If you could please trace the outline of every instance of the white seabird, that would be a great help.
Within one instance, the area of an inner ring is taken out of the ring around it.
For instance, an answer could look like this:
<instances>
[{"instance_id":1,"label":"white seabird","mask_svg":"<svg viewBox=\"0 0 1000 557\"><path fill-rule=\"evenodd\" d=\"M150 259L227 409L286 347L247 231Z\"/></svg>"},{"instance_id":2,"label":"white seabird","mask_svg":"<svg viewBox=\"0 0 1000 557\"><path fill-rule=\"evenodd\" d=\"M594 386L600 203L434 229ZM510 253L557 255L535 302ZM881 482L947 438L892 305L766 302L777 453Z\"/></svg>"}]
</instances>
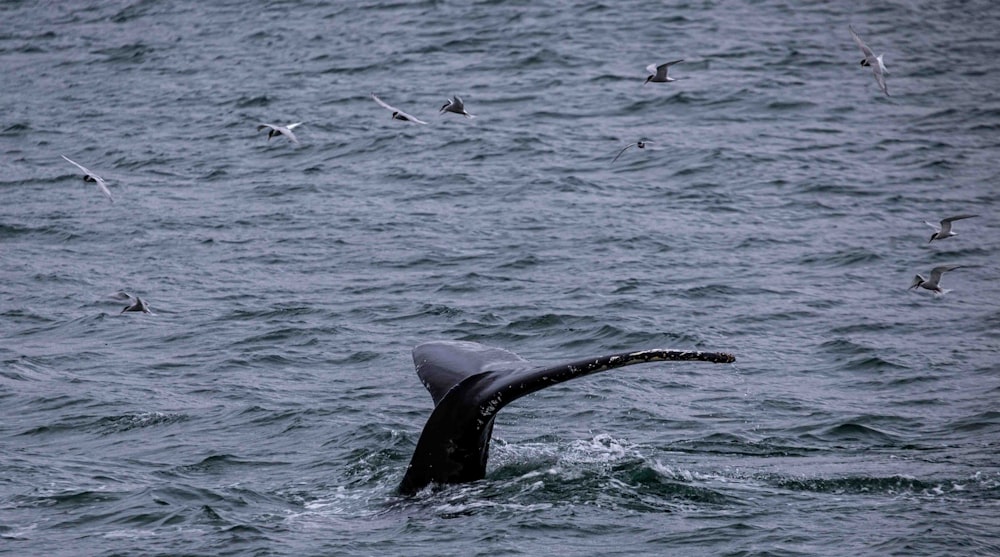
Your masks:
<instances>
[{"instance_id":1,"label":"white seabird","mask_svg":"<svg viewBox=\"0 0 1000 557\"><path fill-rule=\"evenodd\" d=\"M114 199L103 178L102 178L85 167L75 162L63 155L61 155L63 159L72 164L85 173L84 181L91 182L96 182L102 193L114 204Z\"/></svg>"},{"instance_id":2,"label":"white seabird","mask_svg":"<svg viewBox=\"0 0 1000 557\"><path fill-rule=\"evenodd\" d=\"M469 118L476 118L465 110L464 103L461 98L455 95L442 106L439 113L450 112L464 115Z\"/></svg>"},{"instance_id":3,"label":"white seabird","mask_svg":"<svg viewBox=\"0 0 1000 557\"><path fill-rule=\"evenodd\" d=\"M680 59L659 65L651 64L645 69L655 75L648 76L644 83L655 82L672 82L677 80L668 76L668 70L669 66L682 62L684 60Z\"/></svg>"},{"instance_id":4,"label":"white seabird","mask_svg":"<svg viewBox=\"0 0 1000 557\"><path fill-rule=\"evenodd\" d=\"M923 222L936 230L935 231L930 238L929 243L935 240L944 239L958 235L952 231L952 222L954 221L979 216L974 214L966 214L949 217L941 220L939 226L927 221Z\"/></svg>"},{"instance_id":5,"label":"white seabird","mask_svg":"<svg viewBox=\"0 0 1000 557\"><path fill-rule=\"evenodd\" d=\"M942 295L945 291L939 286L939 282L943 273L957 269L963 266L939 266L932 269L929 279L925 279L922 275L918 274L915 277L909 289L920 287Z\"/></svg>"},{"instance_id":6,"label":"white seabird","mask_svg":"<svg viewBox=\"0 0 1000 557\"><path fill-rule=\"evenodd\" d=\"M875 78L881 90L886 96L890 96L887 90L884 74L888 72L884 64L882 54L875 56L872 50L865 44L854 30L852 26L848 26L853 38L864 54L864 58L860 63L861 66L871 67Z\"/></svg>"},{"instance_id":7,"label":"white seabird","mask_svg":"<svg viewBox=\"0 0 1000 557\"><path fill-rule=\"evenodd\" d=\"M631 143L622 148L612 161L612 165L629 147L635 146L640 149L645 148L646 144L652 142L641 140L634 143Z\"/></svg>"},{"instance_id":8,"label":"white seabird","mask_svg":"<svg viewBox=\"0 0 1000 557\"><path fill-rule=\"evenodd\" d=\"M269 129L268 134L268 142L273 136L284 135L292 142L298 144L299 142L296 136L291 130L296 127L301 125L302 121L285 126L275 125L266 123L262 123L257 127L257 131L260 131L266 128Z\"/></svg>"},{"instance_id":9,"label":"white seabird","mask_svg":"<svg viewBox=\"0 0 1000 557\"><path fill-rule=\"evenodd\" d=\"M373 92L371 94L371 98L382 107L392 111L392 118L395 119L421 124L427 124L427 122L421 120L388 104L383 101Z\"/></svg>"}]
</instances>

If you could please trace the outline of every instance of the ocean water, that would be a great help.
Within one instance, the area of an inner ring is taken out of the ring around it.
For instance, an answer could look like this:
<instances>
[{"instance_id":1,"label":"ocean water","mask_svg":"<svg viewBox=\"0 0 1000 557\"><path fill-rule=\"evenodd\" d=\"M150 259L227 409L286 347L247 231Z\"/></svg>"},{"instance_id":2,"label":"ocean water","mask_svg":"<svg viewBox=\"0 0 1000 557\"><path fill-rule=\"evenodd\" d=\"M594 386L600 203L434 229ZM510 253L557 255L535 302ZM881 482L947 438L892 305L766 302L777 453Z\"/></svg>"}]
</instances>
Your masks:
<instances>
[{"instance_id":1,"label":"ocean water","mask_svg":"<svg viewBox=\"0 0 1000 557\"><path fill-rule=\"evenodd\" d=\"M1000 10L994 2L456 2L213 2L209 1L3 2L0 14L0 555L983 555L1000 553L1000 187ZM545 362L655 347L733 352L736 364L672 363L634 366L552 387L513 403L498 415L487 478L471 484L428 489L409 499L395 492L433 402L414 372L409 350L423 341L469 339ZM881 94L848 30L848 24L886 61L889 97ZM929 244L928 222L964 212L980 216L955 223L958 236ZM962 265L942 277L943 296L906 287L937 265ZM644 83L646 65L680 58L672 83ZM256 130L258 123L300 123L297 145ZM112 205L61 154L104 176L115 198ZM429 124L398 122L369 98L372 92ZM147 300L154 314L122 313L124 291ZM475 119L437 112L457 93ZM640 138L649 142L610 164L617 151Z\"/></svg>"}]
</instances>

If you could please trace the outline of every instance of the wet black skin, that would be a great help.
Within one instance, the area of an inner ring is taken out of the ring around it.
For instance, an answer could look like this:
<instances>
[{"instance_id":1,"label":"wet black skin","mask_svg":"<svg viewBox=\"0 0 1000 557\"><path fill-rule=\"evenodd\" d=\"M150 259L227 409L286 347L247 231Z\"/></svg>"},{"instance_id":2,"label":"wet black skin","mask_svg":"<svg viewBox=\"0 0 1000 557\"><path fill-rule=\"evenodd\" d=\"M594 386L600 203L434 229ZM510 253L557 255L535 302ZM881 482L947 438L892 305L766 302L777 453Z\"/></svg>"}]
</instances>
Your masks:
<instances>
[{"instance_id":1,"label":"wet black skin","mask_svg":"<svg viewBox=\"0 0 1000 557\"><path fill-rule=\"evenodd\" d=\"M433 342L417 346L412 353L417 373L435 401L435 407L424 427L398 490L401 495L413 495L431 484L450 484L470 482L484 479L495 416L503 407L517 399L547 387L579 377L634 364L662 361L696 361L726 363L736 361L732 355L721 353L652 350L608 355L549 365L530 364L510 352L473 343Z\"/></svg>"}]
</instances>

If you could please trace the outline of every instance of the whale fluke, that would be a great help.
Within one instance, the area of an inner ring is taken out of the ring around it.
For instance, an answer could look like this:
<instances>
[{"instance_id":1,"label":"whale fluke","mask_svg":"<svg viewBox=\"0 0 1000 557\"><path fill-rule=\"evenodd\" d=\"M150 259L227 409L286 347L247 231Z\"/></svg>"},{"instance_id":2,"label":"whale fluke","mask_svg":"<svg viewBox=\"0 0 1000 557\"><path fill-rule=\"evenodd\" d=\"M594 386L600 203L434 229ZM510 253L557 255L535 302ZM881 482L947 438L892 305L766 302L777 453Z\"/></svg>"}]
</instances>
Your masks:
<instances>
[{"instance_id":1,"label":"whale fluke","mask_svg":"<svg viewBox=\"0 0 1000 557\"><path fill-rule=\"evenodd\" d=\"M579 377L634 364L662 361L701 361L717 363L730 363L735 361L733 354L656 349L607 355L551 365L534 364L509 351L472 342L440 341L418 345L412 352L417 374L434 399L435 407L423 429L410 463L398 488L401 494L412 495L432 483L446 484L470 482L484 478L494 420L500 409L517 399L549 386Z\"/></svg>"}]
</instances>

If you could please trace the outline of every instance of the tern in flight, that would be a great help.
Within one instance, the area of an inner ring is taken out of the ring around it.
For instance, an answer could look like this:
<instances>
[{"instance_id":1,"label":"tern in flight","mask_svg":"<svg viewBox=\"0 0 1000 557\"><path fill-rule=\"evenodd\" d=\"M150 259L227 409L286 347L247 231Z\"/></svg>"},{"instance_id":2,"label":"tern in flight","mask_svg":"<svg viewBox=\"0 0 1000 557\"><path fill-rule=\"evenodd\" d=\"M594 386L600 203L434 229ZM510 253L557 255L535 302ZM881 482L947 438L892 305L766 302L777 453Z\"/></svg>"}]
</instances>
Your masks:
<instances>
[{"instance_id":1,"label":"tern in flight","mask_svg":"<svg viewBox=\"0 0 1000 557\"><path fill-rule=\"evenodd\" d=\"M421 120L386 103L372 92L371 94L371 98L382 107L392 111L392 118L405 121L421 124L427 124L427 122Z\"/></svg>"},{"instance_id":2,"label":"tern in flight","mask_svg":"<svg viewBox=\"0 0 1000 557\"><path fill-rule=\"evenodd\" d=\"M886 96L890 96L887 90L884 74L888 72L884 64L882 55L875 56L873 52L862 40L854 30L852 26L848 26L853 38L863 52L864 56L860 63L861 66L871 67L875 78L880 88Z\"/></svg>"},{"instance_id":3,"label":"tern in flight","mask_svg":"<svg viewBox=\"0 0 1000 557\"><path fill-rule=\"evenodd\" d=\"M939 226L927 221L924 221L927 225L935 229L935 231L930 238L929 243L935 240L940 240L958 235L952 231L952 222L954 221L979 216L974 214L965 214L949 217L941 220Z\"/></svg>"},{"instance_id":4,"label":"tern in flight","mask_svg":"<svg viewBox=\"0 0 1000 557\"><path fill-rule=\"evenodd\" d=\"M273 137L283 135L287 137L292 142L298 144L299 142L294 133L290 130L302 124L302 121L285 126L275 125L266 123L262 123L257 127L257 131L260 131L266 128L269 129L268 134L268 141Z\"/></svg>"},{"instance_id":5,"label":"tern in flight","mask_svg":"<svg viewBox=\"0 0 1000 557\"><path fill-rule=\"evenodd\" d=\"M612 165L629 147L635 146L640 149L645 148L646 144L651 142L643 140L640 140L634 143L631 143L622 148L612 161Z\"/></svg>"},{"instance_id":6,"label":"tern in flight","mask_svg":"<svg viewBox=\"0 0 1000 557\"><path fill-rule=\"evenodd\" d=\"M461 98L455 95L442 106L439 113L450 112L464 115L469 118L476 118L465 110L464 103Z\"/></svg>"},{"instance_id":7,"label":"tern in flight","mask_svg":"<svg viewBox=\"0 0 1000 557\"><path fill-rule=\"evenodd\" d=\"M669 66L679 63L683 61L679 59L659 65L651 64L647 67L647 71L655 74L647 77L644 83L655 82L672 82L677 80L668 76L668 70Z\"/></svg>"},{"instance_id":8,"label":"tern in flight","mask_svg":"<svg viewBox=\"0 0 1000 557\"><path fill-rule=\"evenodd\" d=\"M85 174L83 179L87 182L96 182L102 193L114 204L114 199L103 178L102 178L85 167L75 162L63 155L61 155L63 159L72 164L82 171Z\"/></svg>"},{"instance_id":9,"label":"tern in flight","mask_svg":"<svg viewBox=\"0 0 1000 557\"><path fill-rule=\"evenodd\" d=\"M957 269L963 266L939 266L932 269L929 279L925 279L922 275L918 274L915 277L909 289L920 287L942 295L945 291L939 286L939 282L943 273Z\"/></svg>"}]
</instances>

